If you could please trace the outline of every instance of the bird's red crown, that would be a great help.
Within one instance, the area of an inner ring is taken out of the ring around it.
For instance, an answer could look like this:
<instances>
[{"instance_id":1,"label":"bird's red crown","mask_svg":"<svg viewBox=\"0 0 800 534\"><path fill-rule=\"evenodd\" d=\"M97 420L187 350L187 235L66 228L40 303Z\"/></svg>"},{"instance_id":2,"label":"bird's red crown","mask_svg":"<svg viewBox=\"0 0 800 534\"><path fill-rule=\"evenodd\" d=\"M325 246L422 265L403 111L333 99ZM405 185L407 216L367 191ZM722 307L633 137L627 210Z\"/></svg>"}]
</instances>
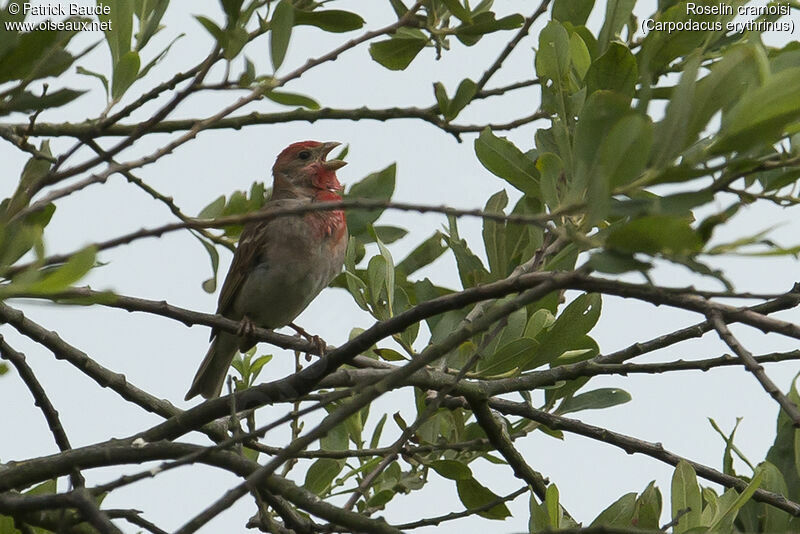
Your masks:
<instances>
[{"instance_id":1,"label":"bird's red crown","mask_svg":"<svg viewBox=\"0 0 800 534\"><path fill-rule=\"evenodd\" d=\"M316 148L322 145L322 143L317 141L307 140L305 141L295 142L286 147L278 156L275 164L276 166L282 163L288 162L296 157L298 153L305 149L311 149Z\"/></svg>"}]
</instances>

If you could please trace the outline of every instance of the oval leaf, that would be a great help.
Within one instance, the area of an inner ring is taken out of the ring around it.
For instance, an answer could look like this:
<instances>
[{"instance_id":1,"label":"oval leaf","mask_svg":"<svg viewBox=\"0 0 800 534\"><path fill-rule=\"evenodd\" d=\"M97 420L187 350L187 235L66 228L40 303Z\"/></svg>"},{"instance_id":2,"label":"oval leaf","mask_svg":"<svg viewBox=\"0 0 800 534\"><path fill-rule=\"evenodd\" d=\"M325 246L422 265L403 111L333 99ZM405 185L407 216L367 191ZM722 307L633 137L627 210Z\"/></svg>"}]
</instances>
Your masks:
<instances>
[{"instance_id":1,"label":"oval leaf","mask_svg":"<svg viewBox=\"0 0 800 534\"><path fill-rule=\"evenodd\" d=\"M294 17L295 11L291 3L286 0L282 0L277 6L270 22L270 46L271 58L273 67L276 72L284 60L288 47L294 22Z\"/></svg>"}]
</instances>

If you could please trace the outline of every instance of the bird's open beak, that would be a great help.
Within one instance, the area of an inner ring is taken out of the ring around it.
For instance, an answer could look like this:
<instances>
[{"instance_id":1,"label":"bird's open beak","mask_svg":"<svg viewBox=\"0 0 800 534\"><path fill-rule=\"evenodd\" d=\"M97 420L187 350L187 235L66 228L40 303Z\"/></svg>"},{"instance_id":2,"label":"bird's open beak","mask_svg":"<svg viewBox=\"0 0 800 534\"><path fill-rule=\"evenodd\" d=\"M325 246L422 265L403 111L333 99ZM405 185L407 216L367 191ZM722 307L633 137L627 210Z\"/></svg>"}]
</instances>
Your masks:
<instances>
[{"instance_id":1,"label":"bird's open beak","mask_svg":"<svg viewBox=\"0 0 800 534\"><path fill-rule=\"evenodd\" d=\"M344 166L347 165L347 162L340 160L335 160L325 161L325 159L330 152L336 147L342 144L338 142L325 142L322 147L322 164L324 168L331 171L335 171Z\"/></svg>"}]
</instances>

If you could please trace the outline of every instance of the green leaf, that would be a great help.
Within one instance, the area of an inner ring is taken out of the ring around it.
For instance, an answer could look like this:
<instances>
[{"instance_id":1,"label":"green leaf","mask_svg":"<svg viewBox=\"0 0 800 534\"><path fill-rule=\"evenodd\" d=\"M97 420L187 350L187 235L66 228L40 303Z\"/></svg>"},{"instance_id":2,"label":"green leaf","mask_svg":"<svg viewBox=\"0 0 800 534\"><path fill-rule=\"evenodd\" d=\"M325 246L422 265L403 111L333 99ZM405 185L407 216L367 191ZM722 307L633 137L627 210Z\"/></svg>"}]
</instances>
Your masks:
<instances>
[{"instance_id":1,"label":"green leaf","mask_svg":"<svg viewBox=\"0 0 800 534\"><path fill-rule=\"evenodd\" d=\"M371 508L381 508L393 498L397 493L389 489L384 489L377 492L367 500L367 506Z\"/></svg>"},{"instance_id":2,"label":"green leaf","mask_svg":"<svg viewBox=\"0 0 800 534\"><path fill-rule=\"evenodd\" d=\"M136 14L139 19L139 30L135 36L136 42L136 51L142 50L152 37L161 29L160 22L169 4L169 0L158 0L154 2L141 2L142 6L136 9Z\"/></svg>"},{"instance_id":3,"label":"green leaf","mask_svg":"<svg viewBox=\"0 0 800 534\"><path fill-rule=\"evenodd\" d=\"M444 86L441 82L436 82L433 84L434 88L434 95L437 101L439 108L441 114L446 117L449 115L450 103L446 90Z\"/></svg>"},{"instance_id":4,"label":"green leaf","mask_svg":"<svg viewBox=\"0 0 800 534\"><path fill-rule=\"evenodd\" d=\"M775 507L765 503L751 501L746 504L756 508L756 515L763 517L763 532L785 532L788 530L791 517L788 513ZM758 468L763 475L761 489L774 492L788 497L790 494L783 475L778 468L769 462L766 461L759 464Z\"/></svg>"},{"instance_id":5,"label":"green leaf","mask_svg":"<svg viewBox=\"0 0 800 534\"><path fill-rule=\"evenodd\" d=\"M214 293L216 291L217 283L217 278L219 262L219 255L214 244L199 236L196 236L204 247L209 256L212 270L212 276L201 284L203 290L210 294Z\"/></svg>"},{"instance_id":6,"label":"green leaf","mask_svg":"<svg viewBox=\"0 0 800 534\"><path fill-rule=\"evenodd\" d=\"M288 106L303 107L314 110L320 109L320 105L316 101L309 97L299 94L284 92L280 92L272 90L265 93L264 96L269 99L277 103Z\"/></svg>"},{"instance_id":7,"label":"green leaf","mask_svg":"<svg viewBox=\"0 0 800 534\"><path fill-rule=\"evenodd\" d=\"M706 126L715 113L721 109L725 113L741 99L743 93L749 88L758 85L758 57L763 51L759 50L755 43L732 46L724 53L720 59L709 67L710 73L697 83L694 93L694 99L686 135L688 139L695 139Z\"/></svg>"},{"instance_id":8,"label":"green leaf","mask_svg":"<svg viewBox=\"0 0 800 534\"><path fill-rule=\"evenodd\" d=\"M702 506L702 500L694 468L683 459L677 465L674 472L671 485L671 516L675 517L680 513L684 513L677 524L673 528L674 534L680 534L700 525Z\"/></svg>"},{"instance_id":9,"label":"green leaf","mask_svg":"<svg viewBox=\"0 0 800 534\"><path fill-rule=\"evenodd\" d=\"M276 7L270 22L270 49L272 64L276 72L283 62L287 51L293 27L295 10L291 3L287 0L281 0Z\"/></svg>"},{"instance_id":10,"label":"green leaf","mask_svg":"<svg viewBox=\"0 0 800 534\"><path fill-rule=\"evenodd\" d=\"M520 28L524 23L524 17L519 14L515 14L504 17L500 19L495 19L495 13L488 11L472 16L473 24L463 24L457 28L455 32L456 36L461 42L467 46L473 46L484 35L493 32Z\"/></svg>"},{"instance_id":11,"label":"green leaf","mask_svg":"<svg viewBox=\"0 0 800 534\"><path fill-rule=\"evenodd\" d=\"M659 529L662 507L662 496L654 481L651 481L639 497L636 502L634 517L636 527L643 529L651 529L655 530Z\"/></svg>"},{"instance_id":12,"label":"green leaf","mask_svg":"<svg viewBox=\"0 0 800 534\"><path fill-rule=\"evenodd\" d=\"M783 476L789 491L786 496L794 501L800 494L800 466L795 445L797 435L800 434L800 430L796 429L790 417L781 409L777 409L777 430L775 439L773 444L767 453L766 460L775 466ZM796 375L792 381L790 389L787 395L788 399L796 405L800 405L800 397L796 388L796 382L799 375Z\"/></svg>"},{"instance_id":13,"label":"green leaf","mask_svg":"<svg viewBox=\"0 0 800 534\"><path fill-rule=\"evenodd\" d=\"M635 5L635 0L608 0L606 4L606 9L604 21L598 39L598 50L603 54L611 41L618 37L624 25L631 21L632 11Z\"/></svg>"},{"instance_id":14,"label":"green leaf","mask_svg":"<svg viewBox=\"0 0 800 534\"><path fill-rule=\"evenodd\" d=\"M623 527L623 528L635 526L632 523L634 517L636 500L636 493L631 492L624 495L600 513L591 523L590 527L602 526L613 527Z\"/></svg>"},{"instance_id":15,"label":"green leaf","mask_svg":"<svg viewBox=\"0 0 800 534\"><path fill-rule=\"evenodd\" d=\"M340 473L343 466L343 461L329 458L322 458L315 461L309 468L306 474L304 485L305 488L317 495L322 495L327 492L336 476Z\"/></svg>"},{"instance_id":16,"label":"green leaf","mask_svg":"<svg viewBox=\"0 0 800 534\"><path fill-rule=\"evenodd\" d=\"M396 164L393 164L382 170L371 174L360 181L352 185L344 197L348 199L390 200L395 188ZM354 210L348 213L348 228L350 235L360 237L368 232L368 227L379 218L383 210Z\"/></svg>"},{"instance_id":17,"label":"green leaf","mask_svg":"<svg viewBox=\"0 0 800 534\"><path fill-rule=\"evenodd\" d=\"M212 219L220 216L221 215L226 204L226 197L223 195L221 195L201 210L197 217L201 219Z\"/></svg>"},{"instance_id":18,"label":"green leaf","mask_svg":"<svg viewBox=\"0 0 800 534\"><path fill-rule=\"evenodd\" d=\"M570 62L579 79L583 80L591 64L591 55L586 44L580 35L576 32L570 34L569 47ZM575 95L582 102L585 97L585 91L581 91Z\"/></svg>"},{"instance_id":19,"label":"green leaf","mask_svg":"<svg viewBox=\"0 0 800 534\"><path fill-rule=\"evenodd\" d=\"M555 484L551 484L546 489L544 505L546 506L547 514L550 520L550 527L554 529L559 529L560 525L560 520L562 515L561 511L559 490Z\"/></svg>"},{"instance_id":20,"label":"green leaf","mask_svg":"<svg viewBox=\"0 0 800 534\"><path fill-rule=\"evenodd\" d=\"M644 172L653 144L653 126L649 118L641 115L627 115L615 123L601 142L589 171L589 219L593 222L605 218L610 210L612 192L619 187L627 185L635 180Z\"/></svg>"},{"instance_id":21,"label":"green leaf","mask_svg":"<svg viewBox=\"0 0 800 534\"><path fill-rule=\"evenodd\" d=\"M459 113L471 102L477 91L477 84L467 77L459 85L446 113L446 118L449 120L456 118Z\"/></svg>"},{"instance_id":22,"label":"green leaf","mask_svg":"<svg viewBox=\"0 0 800 534\"><path fill-rule=\"evenodd\" d=\"M691 227L687 219L658 215L641 217L612 231L606 241L606 248L626 253L642 252L653 255L657 254L676 255L690 255L700 251L703 243L700 237Z\"/></svg>"},{"instance_id":23,"label":"green leaf","mask_svg":"<svg viewBox=\"0 0 800 534\"><path fill-rule=\"evenodd\" d=\"M497 495L481 484L472 477L467 479L460 479L456 481L459 498L466 509L472 509L477 508L499 499ZM500 503L486 511L479 512L478 515L487 519L502 520L511 515L508 509L504 503Z\"/></svg>"},{"instance_id":24,"label":"green leaf","mask_svg":"<svg viewBox=\"0 0 800 534\"><path fill-rule=\"evenodd\" d=\"M390 244L399 240L407 235L408 231L402 228L393 226L374 226L373 229L376 236L385 244Z\"/></svg>"},{"instance_id":25,"label":"green leaf","mask_svg":"<svg viewBox=\"0 0 800 534\"><path fill-rule=\"evenodd\" d=\"M631 98L633 98L635 86L639 76L636 59L627 47L623 43L614 42L609 45L607 50L591 64L585 78L587 91L587 96L599 90L611 90Z\"/></svg>"},{"instance_id":26,"label":"green leaf","mask_svg":"<svg viewBox=\"0 0 800 534\"><path fill-rule=\"evenodd\" d=\"M757 469L755 475L743 492L735 498L735 500L727 507L720 506L720 509L714 521L709 527L709 532L729 532L733 531L733 524L739 511L748 501L759 487L764 477L764 471ZM730 489L725 493L732 492L735 496L737 491Z\"/></svg>"},{"instance_id":27,"label":"green leaf","mask_svg":"<svg viewBox=\"0 0 800 534\"><path fill-rule=\"evenodd\" d=\"M26 495L40 495L55 494L57 490L57 479L52 479L44 482L23 493Z\"/></svg>"},{"instance_id":28,"label":"green leaf","mask_svg":"<svg viewBox=\"0 0 800 534\"><path fill-rule=\"evenodd\" d=\"M800 66L782 71L769 77L762 86L745 94L723 119L719 135L710 148L711 154L720 154L731 151L743 151L752 147L772 144L778 140L789 124L800 118Z\"/></svg>"},{"instance_id":29,"label":"green leaf","mask_svg":"<svg viewBox=\"0 0 800 534\"><path fill-rule=\"evenodd\" d=\"M609 250L593 252L586 264L596 271L611 274L621 274L627 272L636 271L645 272L654 266L650 263L640 261L634 258L632 254L624 254Z\"/></svg>"},{"instance_id":30,"label":"green leaf","mask_svg":"<svg viewBox=\"0 0 800 534\"><path fill-rule=\"evenodd\" d=\"M388 309L390 316L394 316L394 306L395 280L395 271L394 262L391 254L389 251L374 232L374 230L370 233L372 233L381 255L384 261L385 275L385 285Z\"/></svg>"},{"instance_id":31,"label":"green leaf","mask_svg":"<svg viewBox=\"0 0 800 534\"><path fill-rule=\"evenodd\" d=\"M539 344L536 340L524 337L512 341L499 348L491 357L487 358L481 359L477 368L478 374L482 377L488 377L500 375L516 369L520 370L524 368L525 363L530 360L532 355Z\"/></svg>"},{"instance_id":32,"label":"green leaf","mask_svg":"<svg viewBox=\"0 0 800 534\"><path fill-rule=\"evenodd\" d=\"M581 201L592 184L591 170L595 162L600 145L597 141L604 139L609 129L623 117L633 113L629 105L629 99L621 94L609 91L596 91L589 96L581 111L575 131L573 156L574 162L574 177L569 187L564 202L569 203Z\"/></svg>"},{"instance_id":33,"label":"green leaf","mask_svg":"<svg viewBox=\"0 0 800 534\"><path fill-rule=\"evenodd\" d=\"M228 27L234 27L239 18L243 0L221 0L221 4L229 22Z\"/></svg>"},{"instance_id":34,"label":"green leaf","mask_svg":"<svg viewBox=\"0 0 800 534\"><path fill-rule=\"evenodd\" d=\"M506 276L507 267L506 262L507 257L506 252L506 230L505 225L499 222L485 218L483 222L482 234L490 271L498 279ZM505 190L501 190L490 197L483 210L488 213L504 215L503 209L506 207L508 200Z\"/></svg>"},{"instance_id":35,"label":"green leaf","mask_svg":"<svg viewBox=\"0 0 800 534\"><path fill-rule=\"evenodd\" d=\"M64 72L76 59L66 51L66 46L77 31L64 32L47 30L37 30L31 32L20 34L16 45L6 54L0 58L0 83L15 80L33 80L50 76L57 76ZM4 36L4 31L0 36Z\"/></svg>"},{"instance_id":36,"label":"green leaf","mask_svg":"<svg viewBox=\"0 0 800 534\"><path fill-rule=\"evenodd\" d=\"M252 362L250 369L251 379L251 383L257 378L261 371L264 366L272 360L273 356L271 355L262 355Z\"/></svg>"},{"instance_id":37,"label":"green leaf","mask_svg":"<svg viewBox=\"0 0 800 534\"><path fill-rule=\"evenodd\" d=\"M222 29L214 22L205 16L195 15L195 19L213 36L219 45L224 47L227 40L226 36Z\"/></svg>"},{"instance_id":38,"label":"green leaf","mask_svg":"<svg viewBox=\"0 0 800 534\"><path fill-rule=\"evenodd\" d=\"M96 78L100 81L105 91L106 97L108 100L109 96L109 83L107 78L105 75L86 69L81 66L76 67L76 73Z\"/></svg>"},{"instance_id":39,"label":"green leaf","mask_svg":"<svg viewBox=\"0 0 800 534\"><path fill-rule=\"evenodd\" d=\"M584 25L594 6L595 0L554 0L552 12L552 17L557 20L563 22L568 22L575 26L579 26Z\"/></svg>"},{"instance_id":40,"label":"green leaf","mask_svg":"<svg viewBox=\"0 0 800 534\"><path fill-rule=\"evenodd\" d=\"M546 309L539 309L532 314L527 323L523 335L530 338L536 338L543 330L551 328L555 321L555 317Z\"/></svg>"},{"instance_id":41,"label":"green leaf","mask_svg":"<svg viewBox=\"0 0 800 534\"><path fill-rule=\"evenodd\" d=\"M69 258L66 263L46 275L40 280L31 284L26 287L27 292L38 294L49 294L59 292L64 290L85 276L95 264L96 248L91 246L78 252Z\"/></svg>"},{"instance_id":42,"label":"green leaf","mask_svg":"<svg viewBox=\"0 0 800 534\"><path fill-rule=\"evenodd\" d=\"M133 21L133 0L115 0L108 14L98 14L98 18L101 22L106 21L110 22L106 25L109 29L104 31L107 43L108 43L112 59L112 64L116 67L125 55L131 51L131 41ZM101 0L97 0L98 7L108 3Z\"/></svg>"},{"instance_id":43,"label":"green leaf","mask_svg":"<svg viewBox=\"0 0 800 534\"><path fill-rule=\"evenodd\" d=\"M443 238L441 232L437 231L413 250L401 261L396 265L396 271L407 277L424 267L430 264L442 255L448 249L443 243Z\"/></svg>"},{"instance_id":44,"label":"green leaf","mask_svg":"<svg viewBox=\"0 0 800 534\"><path fill-rule=\"evenodd\" d=\"M369 309L367 305L366 298L367 284L356 274L355 262L355 258L357 246L357 242L356 237L350 236L345 256L345 279L348 291L359 306L365 311Z\"/></svg>"},{"instance_id":45,"label":"green leaf","mask_svg":"<svg viewBox=\"0 0 800 534\"><path fill-rule=\"evenodd\" d=\"M536 72L540 78L552 80L560 87L561 80L565 80L570 62L570 53L569 36L565 28L557 20L551 20L539 34L539 49L535 57Z\"/></svg>"},{"instance_id":46,"label":"green leaf","mask_svg":"<svg viewBox=\"0 0 800 534\"><path fill-rule=\"evenodd\" d=\"M646 167L653 142L653 128L648 118L638 114L623 117L613 125L602 140L589 169L587 179L589 183L588 198L589 202L588 221L595 222L605 218L610 209L612 191L617 187L629 184L639 177Z\"/></svg>"},{"instance_id":47,"label":"green leaf","mask_svg":"<svg viewBox=\"0 0 800 534\"><path fill-rule=\"evenodd\" d=\"M382 293L385 286L387 269L386 265L386 261L382 256L378 255L372 257L368 263L367 272L367 278L370 296L370 300L374 307L378 309L381 299Z\"/></svg>"},{"instance_id":48,"label":"green leaf","mask_svg":"<svg viewBox=\"0 0 800 534\"><path fill-rule=\"evenodd\" d=\"M444 239L454 254L456 261L460 279L464 288L473 287L484 282L489 278L488 273L480 259L471 251L465 240L459 237L457 223L455 217L448 217L450 236L445 235Z\"/></svg>"},{"instance_id":49,"label":"green leaf","mask_svg":"<svg viewBox=\"0 0 800 534\"><path fill-rule=\"evenodd\" d=\"M371 438L369 447L373 449L379 447L380 439L388 414L384 413L376 425L375 429Z\"/></svg>"},{"instance_id":50,"label":"green leaf","mask_svg":"<svg viewBox=\"0 0 800 534\"><path fill-rule=\"evenodd\" d=\"M224 49L224 57L229 61L233 60L241 51L248 41L249 35L247 31L241 27L237 26L232 28L227 29L225 34Z\"/></svg>"},{"instance_id":51,"label":"green leaf","mask_svg":"<svg viewBox=\"0 0 800 534\"><path fill-rule=\"evenodd\" d=\"M465 463L454 460L436 460L431 462L427 465L436 471L442 477L453 480L465 480L472 479L472 471Z\"/></svg>"},{"instance_id":52,"label":"green leaf","mask_svg":"<svg viewBox=\"0 0 800 534\"><path fill-rule=\"evenodd\" d=\"M404 4L402 0L389 0L390 3L398 19L403 16L408 12L408 7Z\"/></svg>"},{"instance_id":53,"label":"green leaf","mask_svg":"<svg viewBox=\"0 0 800 534\"><path fill-rule=\"evenodd\" d=\"M696 80L701 58L700 54L696 53L689 58L682 74L680 82L668 104L664 119L656 127L656 138L660 140L654 147L652 166L661 167L672 162L694 139L687 138L687 131L692 113L692 102L696 85Z\"/></svg>"},{"instance_id":54,"label":"green leaf","mask_svg":"<svg viewBox=\"0 0 800 534\"><path fill-rule=\"evenodd\" d=\"M611 407L629 402L631 398L630 394L621 389L615 388L602 388L566 398L555 412L561 415L589 409L602 409Z\"/></svg>"},{"instance_id":55,"label":"green leaf","mask_svg":"<svg viewBox=\"0 0 800 534\"><path fill-rule=\"evenodd\" d=\"M537 501L534 492L531 491L529 501L529 511L530 515L528 527L530 533L536 533L548 530L550 530L551 524L546 507L544 503L540 504Z\"/></svg>"},{"instance_id":56,"label":"green leaf","mask_svg":"<svg viewBox=\"0 0 800 534\"><path fill-rule=\"evenodd\" d=\"M295 26L302 25L311 25L332 33L342 33L356 30L362 27L365 23L364 19L356 13L340 10L320 10L308 11L302 10L295 8L294 21Z\"/></svg>"},{"instance_id":57,"label":"green leaf","mask_svg":"<svg viewBox=\"0 0 800 534\"><path fill-rule=\"evenodd\" d=\"M422 49L425 47L427 40L423 37L417 37L404 34L402 35L397 35L387 40L380 41L370 44L369 51L372 59L388 69L393 70L405 70Z\"/></svg>"},{"instance_id":58,"label":"green leaf","mask_svg":"<svg viewBox=\"0 0 800 534\"><path fill-rule=\"evenodd\" d=\"M463 5L460 0L441 0L447 7L451 14L457 18L464 23L468 24L472 24L472 19L471 14L469 8Z\"/></svg>"},{"instance_id":59,"label":"green leaf","mask_svg":"<svg viewBox=\"0 0 800 534\"><path fill-rule=\"evenodd\" d=\"M115 66L112 81L112 98L116 100L122 97L127 90L137 78L139 73L140 61L138 53L134 51L129 51L124 54Z\"/></svg>"},{"instance_id":60,"label":"green leaf","mask_svg":"<svg viewBox=\"0 0 800 534\"><path fill-rule=\"evenodd\" d=\"M482 165L488 170L524 193L535 198L539 198L539 177L535 162L526 156L512 143L505 138L495 136L487 126L475 141L475 152Z\"/></svg>"},{"instance_id":61,"label":"green leaf","mask_svg":"<svg viewBox=\"0 0 800 534\"><path fill-rule=\"evenodd\" d=\"M0 115L8 114L14 112L27 112L63 106L87 92L64 88L38 96L27 91L23 91L14 95L11 99L4 102L0 102Z\"/></svg>"},{"instance_id":62,"label":"green leaf","mask_svg":"<svg viewBox=\"0 0 800 534\"><path fill-rule=\"evenodd\" d=\"M386 348L381 348L373 350L384 360L387 361L407 361L407 358L398 352L392 349Z\"/></svg>"},{"instance_id":63,"label":"green leaf","mask_svg":"<svg viewBox=\"0 0 800 534\"><path fill-rule=\"evenodd\" d=\"M586 348L580 345L582 339L595 325L599 319L602 307L601 295L592 293L580 295L568 305L558 317L551 328L543 332L537 337L540 347L536 352L533 358L525 364L525 370L534 368L546 363L550 363L564 353L570 350Z\"/></svg>"}]
</instances>

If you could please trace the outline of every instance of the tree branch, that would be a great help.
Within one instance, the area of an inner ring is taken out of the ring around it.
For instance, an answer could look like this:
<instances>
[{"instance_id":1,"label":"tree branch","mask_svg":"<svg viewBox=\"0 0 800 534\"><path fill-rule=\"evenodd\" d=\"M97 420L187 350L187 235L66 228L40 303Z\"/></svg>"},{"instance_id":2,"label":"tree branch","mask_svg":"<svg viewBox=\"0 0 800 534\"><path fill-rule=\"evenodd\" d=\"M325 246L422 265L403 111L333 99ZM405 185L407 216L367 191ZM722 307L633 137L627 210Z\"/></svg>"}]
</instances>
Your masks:
<instances>
[{"instance_id":1,"label":"tree branch","mask_svg":"<svg viewBox=\"0 0 800 534\"><path fill-rule=\"evenodd\" d=\"M748 481L725 474L703 464L684 458L664 449L663 445L644 441L600 427L587 424L577 420L544 412L524 403L519 403L498 399L490 399L489 406L507 415L517 415L541 423L554 430L561 430L577 434L621 448L629 454L640 453L674 466L683 460L689 463L701 477L728 487L734 488L741 492L747 487ZM785 496L758 488L752 497L757 501L765 503L800 517L800 504L788 500ZM465 407L464 401L450 401L451 406Z\"/></svg>"},{"instance_id":2,"label":"tree branch","mask_svg":"<svg viewBox=\"0 0 800 534\"><path fill-rule=\"evenodd\" d=\"M11 362L17 370L21 378L34 398L34 403L42 412L59 450L66 451L72 448L67 435L61 423L58 412L50 401L43 387L26 361L25 355L12 349L0 333L0 357ZM70 478L73 488L85 487L85 479L77 469L70 473Z\"/></svg>"},{"instance_id":3,"label":"tree branch","mask_svg":"<svg viewBox=\"0 0 800 534\"><path fill-rule=\"evenodd\" d=\"M793 422L795 427L800 427L800 411L795 403L785 396L775 384L766 374L763 367L757 362L753 356L738 340L727 327L719 312L715 310L708 315L709 320L721 338L737 355L740 359L745 367L753 374L765 390L780 406L786 413Z\"/></svg>"}]
</instances>

